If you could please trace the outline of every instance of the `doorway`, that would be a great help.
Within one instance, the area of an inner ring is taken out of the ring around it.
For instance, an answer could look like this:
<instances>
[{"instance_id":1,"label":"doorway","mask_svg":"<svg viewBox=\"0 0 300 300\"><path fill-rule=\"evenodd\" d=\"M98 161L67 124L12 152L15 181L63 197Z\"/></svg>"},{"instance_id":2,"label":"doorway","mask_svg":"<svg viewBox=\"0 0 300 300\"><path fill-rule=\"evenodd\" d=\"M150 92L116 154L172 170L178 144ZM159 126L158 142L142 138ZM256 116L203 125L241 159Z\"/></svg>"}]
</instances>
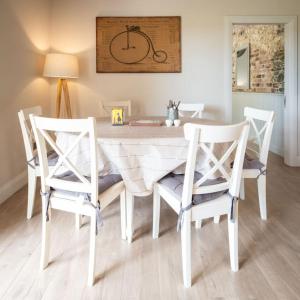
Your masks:
<instances>
[{"instance_id":1,"label":"doorway","mask_svg":"<svg viewBox=\"0 0 300 300\"><path fill-rule=\"evenodd\" d=\"M243 121L244 117L244 107L251 107L270 111L274 111L276 118L273 129L273 133L269 150L283 157L284 100L284 24L233 24L233 30L232 81L232 120L234 124ZM257 124L260 128L264 123L261 124Z\"/></svg>"},{"instance_id":2,"label":"doorway","mask_svg":"<svg viewBox=\"0 0 300 300\"><path fill-rule=\"evenodd\" d=\"M282 30L284 37L284 81L280 87L280 83L269 89L271 91L278 87L278 97L283 97L278 100L277 112L275 118L275 124L277 124L277 135L281 133L279 127L283 128L282 133L283 137L281 142L276 135L270 151L280 154L284 157L284 162L291 166L300 166L299 143L299 135L297 85L297 17L248 17L243 16L239 17L225 17L226 36L225 53L225 93L227 108L226 114L227 120L231 122L237 120L237 116L232 113L232 106L240 101L232 94L232 72L233 32L234 26L242 26L257 25L274 25L278 26L278 30ZM241 66L238 71L241 88L247 90L253 88L247 80L247 69L244 64L247 59L247 55L250 55L250 46L246 44L240 45L239 54L244 59L239 62ZM261 102L268 102L268 97L260 97L263 95L253 94L251 98L248 94L247 101L252 101L252 106L264 109L268 109L268 105L263 106Z\"/></svg>"}]
</instances>

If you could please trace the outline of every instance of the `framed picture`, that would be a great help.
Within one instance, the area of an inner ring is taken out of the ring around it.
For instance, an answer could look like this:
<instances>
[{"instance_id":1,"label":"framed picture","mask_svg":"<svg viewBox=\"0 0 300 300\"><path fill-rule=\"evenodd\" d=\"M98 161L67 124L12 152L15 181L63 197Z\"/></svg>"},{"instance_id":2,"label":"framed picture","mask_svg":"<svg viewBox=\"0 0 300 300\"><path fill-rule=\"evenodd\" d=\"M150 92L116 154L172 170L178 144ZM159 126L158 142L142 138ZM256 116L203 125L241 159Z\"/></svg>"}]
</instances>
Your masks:
<instances>
[{"instance_id":1,"label":"framed picture","mask_svg":"<svg viewBox=\"0 0 300 300\"><path fill-rule=\"evenodd\" d=\"M97 73L174 73L181 72L181 17L96 17L96 65Z\"/></svg>"},{"instance_id":2,"label":"framed picture","mask_svg":"<svg viewBox=\"0 0 300 300\"><path fill-rule=\"evenodd\" d=\"M113 108L111 113L112 115L112 125L124 125L124 110L121 108Z\"/></svg>"}]
</instances>

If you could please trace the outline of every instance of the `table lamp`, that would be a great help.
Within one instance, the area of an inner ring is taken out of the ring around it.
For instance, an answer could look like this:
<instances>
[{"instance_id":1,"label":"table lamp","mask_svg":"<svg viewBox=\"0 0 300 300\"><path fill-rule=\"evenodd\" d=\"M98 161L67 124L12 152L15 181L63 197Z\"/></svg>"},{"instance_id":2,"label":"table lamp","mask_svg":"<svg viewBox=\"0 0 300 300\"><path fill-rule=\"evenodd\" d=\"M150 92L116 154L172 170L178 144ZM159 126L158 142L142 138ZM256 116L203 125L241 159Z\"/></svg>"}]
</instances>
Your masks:
<instances>
[{"instance_id":1,"label":"table lamp","mask_svg":"<svg viewBox=\"0 0 300 300\"><path fill-rule=\"evenodd\" d=\"M46 77L58 78L57 90L56 107L56 118L60 118L61 104L61 100L62 92L64 93L64 97L66 112L68 118L72 118L70 100L67 82L68 78L79 78L78 62L77 57L73 55L65 54L51 53L46 55L46 58L44 67L44 71L43 75Z\"/></svg>"}]
</instances>

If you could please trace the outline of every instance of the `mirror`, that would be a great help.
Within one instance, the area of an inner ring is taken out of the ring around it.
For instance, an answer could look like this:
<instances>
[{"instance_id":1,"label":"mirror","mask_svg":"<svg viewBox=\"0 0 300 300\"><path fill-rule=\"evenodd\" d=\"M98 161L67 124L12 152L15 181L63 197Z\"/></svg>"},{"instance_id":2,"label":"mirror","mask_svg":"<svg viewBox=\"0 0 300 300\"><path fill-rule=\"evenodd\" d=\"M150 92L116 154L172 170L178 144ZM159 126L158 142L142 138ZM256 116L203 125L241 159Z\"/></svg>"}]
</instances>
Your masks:
<instances>
[{"instance_id":1,"label":"mirror","mask_svg":"<svg viewBox=\"0 0 300 300\"><path fill-rule=\"evenodd\" d=\"M238 88L250 89L250 77L249 70L250 66L249 53L249 43L248 45L244 45L238 48L237 52L236 69L236 83Z\"/></svg>"}]
</instances>

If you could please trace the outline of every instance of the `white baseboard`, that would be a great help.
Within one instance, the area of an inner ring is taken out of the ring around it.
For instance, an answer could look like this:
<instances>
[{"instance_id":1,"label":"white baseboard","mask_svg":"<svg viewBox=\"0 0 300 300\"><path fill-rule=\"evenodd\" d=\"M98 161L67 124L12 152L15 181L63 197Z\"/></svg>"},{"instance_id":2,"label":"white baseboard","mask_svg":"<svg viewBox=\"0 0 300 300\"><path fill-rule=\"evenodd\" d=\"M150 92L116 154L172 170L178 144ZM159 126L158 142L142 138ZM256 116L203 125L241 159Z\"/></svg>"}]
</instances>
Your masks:
<instances>
[{"instance_id":1,"label":"white baseboard","mask_svg":"<svg viewBox=\"0 0 300 300\"><path fill-rule=\"evenodd\" d=\"M270 151L278 155L283 157L283 152L281 148L276 145L272 145L271 143L270 147Z\"/></svg>"},{"instance_id":2,"label":"white baseboard","mask_svg":"<svg viewBox=\"0 0 300 300\"><path fill-rule=\"evenodd\" d=\"M0 204L7 200L8 198L27 184L27 170L26 170L22 172L13 179L6 183L0 187Z\"/></svg>"}]
</instances>

